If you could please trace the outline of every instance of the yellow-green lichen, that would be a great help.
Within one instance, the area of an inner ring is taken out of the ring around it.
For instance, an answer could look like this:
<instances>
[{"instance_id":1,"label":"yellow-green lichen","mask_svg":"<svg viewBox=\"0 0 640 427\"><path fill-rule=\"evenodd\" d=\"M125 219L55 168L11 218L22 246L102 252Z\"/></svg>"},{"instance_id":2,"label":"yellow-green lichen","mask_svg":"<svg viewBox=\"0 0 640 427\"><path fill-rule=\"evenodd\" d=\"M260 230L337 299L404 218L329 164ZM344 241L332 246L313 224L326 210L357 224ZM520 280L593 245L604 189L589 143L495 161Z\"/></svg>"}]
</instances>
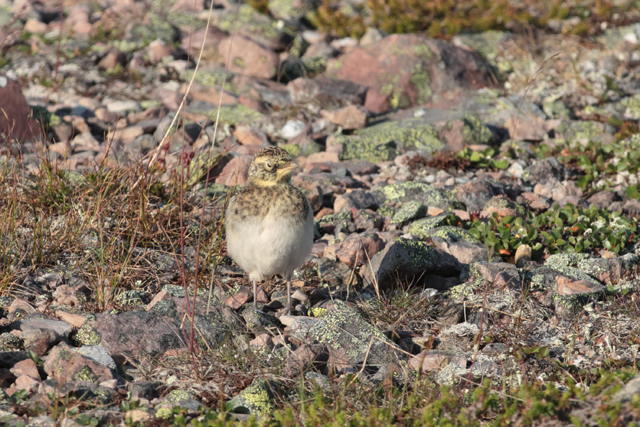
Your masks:
<instances>
[{"instance_id":1,"label":"yellow-green lichen","mask_svg":"<svg viewBox=\"0 0 640 427\"><path fill-rule=\"evenodd\" d=\"M447 225L447 224L451 218L451 215L443 214L438 215L438 216L421 219L410 224L408 231L409 234L418 239L425 239L429 234L430 230Z\"/></svg>"},{"instance_id":2,"label":"yellow-green lichen","mask_svg":"<svg viewBox=\"0 0 640 427\"><path fill-rule=\"evenodd\" d=\"M99 378L93 371L89 366L85 366L75 373L72 378L75 381L82 381L86 382L99 383Z\"/></svg>"},{"instance_id":3,"label":"yellow-green lichen","mask_svg":"<svg viewBox=\"0 0 640 427\"><path fill-rule=\"evenodd\" d=\"M493 134L489 128L484 124L478 115L470 113L466 113L463 119L464 124L462 134L466 143L473 144L489 144L493 139Z\"/></svg>"},{"instance_id":4,"label":"yellow-green lichen","mask_svg":"<svg viewBox=\"0 0 640 427\"><path fill-rule=\"evenodd\" d=\"M387 185L379 189L383 194L387 200L399 200L407 196L407 192L411 191L426 192L430 191L436 188L427 184L419 183L411 181L407 181L402 183Z\"/></svg>"},{"instance_id":5,"label":"yellow-green lichen","mask_svg":"<svg viewBox=\"0 0 640 427\"><path fill-rule=\"evenodd\" d=\"M100 345L101 341L101 334L94 328L86 322L85 322L83 326L79 329L76 335L76 340L80 342L81 344L86 345Z\"/></svg>"},{"instance_id":6,"label":"yellow-green lichen","mask_svg":"<svg viewBox=\"0 0 640 427\"><path fill-rule=\"evenodd\" d=\"M433 53L432 52L426 43L418 43L420 44L413 45L412 48L414 54L418 56L423 60L429 60L433 57Z\"/></svg>"},{"instance_id":7,"label":"yellow-green lichen","mask_svg":"<svg viewBox=\"0 0 640 427\"><path fill-rule=\"evenodd\" d=\"M423 104L427 103L433 94L430 85L431 81L428 72L422 68L422 67L419 63L414 69L412 74L410 78L410 81L414 86L417 92L417 96L416 101L417 104Z\"/></svg>"},{"instance_id":8,"label":"yellow-green lichen","mask_svg":"<svg viewBox=\"0 0 640 427\"><path fill-rule=\"evenodd\" d=\"M556 133L562 136L569 143L577 141L588 141L592 140L604 132L602 124L594 121L578 121L574 122L564 121L556 128Z\"/></svg>"},{"instance_id":9,"label":"yellow-green lichen","mask_svg":"<svg viewBox=\"0 0 640 427\"><path fill-rule=\"evenodd\" d=\"M326 314L327 310L326 308L317 307L315 308L311 308L308 310L308 314L313 317L322 317Z\"/></svg>"},{"instance_id":10,"label":"yellow-green lichen","mask_svg":"<svg viewBox=\"0 0 640 427\"><path fill-rule=\"evenodd\" d=\"M393 216L390 222L392 224L401 224L407 221L422 218L427 214L427 206L417 201L412 200L402 206L398 212Z\"/></svg>"},{"instance_id":11,"label":"yellow-green lichen","mask_svg":"<svg viewBox=\"0 0 640 427\"><path fill-rule=\"evenodd\" d=\"M626 107L625 115L629 116L635 119L640 119L640 94L637 94L623 100L619 103L625 107Z\"/></svg>"},{"instance_id":12,"label":"yellow-green lichen","mask_svg":"<svg viewBox=\"0 0 640 427\"><path fill-rule=\"evenodd\" d=\"M173 418L174 414L171 408L161 407L156 410L155 417L161 419L169 420L169 419Z\"/></svg>"},{"instance_id":13,"label":"yellow-green lichen","mask_svg":"<svg viewBox=\"0 0 640 427\"><path fill-rule=\"evenodd\" d=\"M236 396L229 402L234 408L235 412L263 415L269 415L275 410L274 397L280 385L277 381L261 379L256 379L250 386L243 390L240 394Z\"/></svg>"}]
</instances>

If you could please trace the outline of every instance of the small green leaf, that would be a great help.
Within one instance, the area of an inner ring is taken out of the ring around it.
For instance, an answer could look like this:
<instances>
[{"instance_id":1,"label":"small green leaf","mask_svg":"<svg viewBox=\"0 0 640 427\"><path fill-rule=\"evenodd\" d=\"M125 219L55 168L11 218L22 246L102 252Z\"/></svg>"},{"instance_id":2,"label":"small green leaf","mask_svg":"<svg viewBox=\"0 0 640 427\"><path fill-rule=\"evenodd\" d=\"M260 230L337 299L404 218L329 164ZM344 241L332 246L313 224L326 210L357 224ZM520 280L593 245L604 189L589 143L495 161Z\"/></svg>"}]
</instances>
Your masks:
<instances>
[{"instance_id":1,"label":"small green leaf","mask_svg":"<svg viewBox=\"0 0 640 427\"><path fill-rule=\"evenodd\" d=\"M493 167L500 170L504 170L508 168L509 166L509 161L506 159L501 159L497 160L493 160L492 163Z\"/></svg>"}]
</instances>

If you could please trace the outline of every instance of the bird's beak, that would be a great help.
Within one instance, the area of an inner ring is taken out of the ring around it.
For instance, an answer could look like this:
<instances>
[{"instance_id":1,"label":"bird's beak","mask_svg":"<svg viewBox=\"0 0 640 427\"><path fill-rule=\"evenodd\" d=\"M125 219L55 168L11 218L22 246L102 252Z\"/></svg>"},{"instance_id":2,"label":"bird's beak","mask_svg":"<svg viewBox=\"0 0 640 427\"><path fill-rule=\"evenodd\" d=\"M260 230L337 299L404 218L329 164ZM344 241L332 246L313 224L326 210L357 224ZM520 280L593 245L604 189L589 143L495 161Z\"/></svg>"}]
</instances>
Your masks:
<instances>
[{"instance_id":1,"label":"bird's beak","mask_svg":"<svg viewBox=\"0 0 640 427\"><path fill-rule=\"evenodd\" d=\"M279 172L282 174L289 172L298 167L299 166L295 163L290 163L290 164L280 169Z\"/></svg>"}]
</instances>

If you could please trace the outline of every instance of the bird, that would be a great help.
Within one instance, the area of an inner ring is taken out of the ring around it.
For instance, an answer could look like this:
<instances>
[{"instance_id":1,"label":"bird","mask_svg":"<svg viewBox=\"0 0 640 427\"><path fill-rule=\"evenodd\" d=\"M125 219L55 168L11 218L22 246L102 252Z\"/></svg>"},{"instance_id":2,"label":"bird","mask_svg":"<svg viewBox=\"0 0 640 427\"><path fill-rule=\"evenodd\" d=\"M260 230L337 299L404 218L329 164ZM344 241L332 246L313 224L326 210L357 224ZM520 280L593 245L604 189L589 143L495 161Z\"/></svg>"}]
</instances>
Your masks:
<instances>
[{"instance_id":1,"label":"bird","mask_svg":"<svg viewBox=\"0 0 640 427\"><path fill-rule=\"evenodd\" d=\"M291 173L297 166L285 149L277 147L268 147L258 151L249 167L247 185L231 198L225 216L227 251L229 255L248 275L253 284L253 295L254 307L257 311L257 282L275 275L281 275L287 282L287 305L281 314L291 314L291 280L294 270L302 265L312 249L314 232L314 220L313 211L308 201L302 192L291 184Z\"/></svg>"}]
</instances>

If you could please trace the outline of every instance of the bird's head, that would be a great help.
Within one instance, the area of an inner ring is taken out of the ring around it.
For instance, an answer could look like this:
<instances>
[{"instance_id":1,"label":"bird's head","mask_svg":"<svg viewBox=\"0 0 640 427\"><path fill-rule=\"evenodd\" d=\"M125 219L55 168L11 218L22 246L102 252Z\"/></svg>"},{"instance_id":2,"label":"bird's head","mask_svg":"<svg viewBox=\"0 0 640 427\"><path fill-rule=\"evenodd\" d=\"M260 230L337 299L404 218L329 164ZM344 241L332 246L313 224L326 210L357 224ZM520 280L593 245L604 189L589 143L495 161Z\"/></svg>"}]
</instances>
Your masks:
<instances>
[{"instance_id":1,"label":"bird's head","mask_svg":"<svg viewBox=\"0 0 640 427\"><path fill-rule=\"evenodd\" d=\"M268 147L258 152L251 164L249 170L248 177L251 184L259 186L270 186L289 183L291 179L291 171L297 167L297 164L293 163L291 158L287 152L283 149L278 147Z\"/></svg>"}]
</instances>

